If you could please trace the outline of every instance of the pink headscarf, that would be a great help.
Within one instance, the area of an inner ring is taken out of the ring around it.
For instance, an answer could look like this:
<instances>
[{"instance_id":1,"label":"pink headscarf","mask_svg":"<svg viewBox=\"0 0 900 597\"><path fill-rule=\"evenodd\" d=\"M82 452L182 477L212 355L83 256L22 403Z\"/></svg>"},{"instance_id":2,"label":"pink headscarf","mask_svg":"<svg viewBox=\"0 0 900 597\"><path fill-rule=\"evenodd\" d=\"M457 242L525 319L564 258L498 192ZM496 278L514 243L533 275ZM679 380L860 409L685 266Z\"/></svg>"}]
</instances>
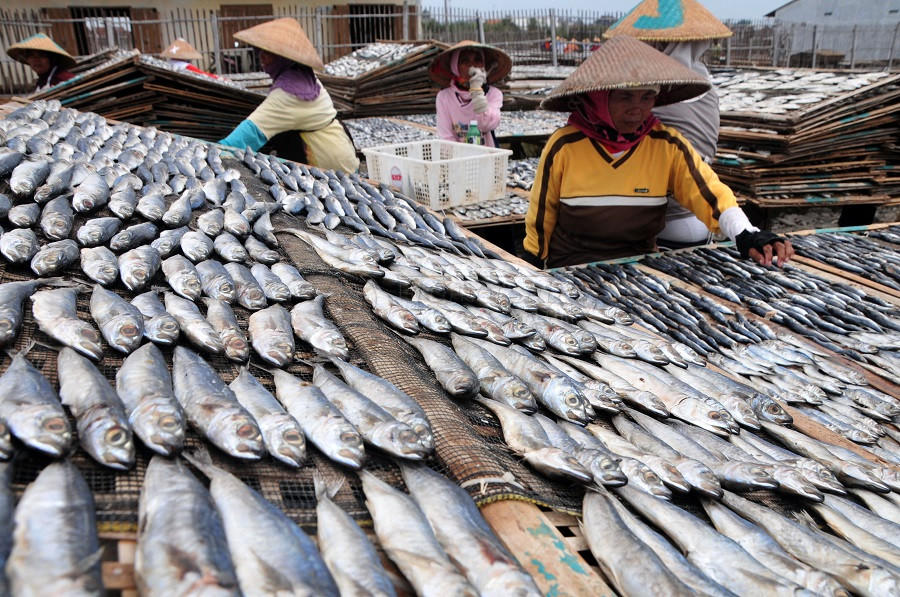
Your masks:
<instances>
[{"instance_id":1,"label":"pink headscarf","mask_svg":"<svg viewBox=\"0 0 900 597\"><path fill-rule=\"evenodd\" d=\"M613 124L608 105L609 90L591 91L580 97L576 107L570 115L568 123L582 131L589 137L598 141L611 153L616 153L629 150L644 138L659 120L651 113L635 132L625 134L618 131Z\"/></svg>"}]
</instances>

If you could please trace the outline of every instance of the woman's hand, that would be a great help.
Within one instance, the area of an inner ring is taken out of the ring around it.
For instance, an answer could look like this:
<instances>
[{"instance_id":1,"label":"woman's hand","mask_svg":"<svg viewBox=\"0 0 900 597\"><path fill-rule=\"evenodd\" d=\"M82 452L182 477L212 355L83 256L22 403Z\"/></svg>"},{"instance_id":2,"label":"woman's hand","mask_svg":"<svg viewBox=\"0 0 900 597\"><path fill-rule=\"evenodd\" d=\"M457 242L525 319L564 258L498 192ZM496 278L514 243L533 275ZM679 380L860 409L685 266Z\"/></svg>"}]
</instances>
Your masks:
<instances>
[{"instance_id":1,"label":"woman's hand","mask_svg":"<svg viewBox=\"0 0 900 597\"><path fill-rule=\"evenodd\" d=\"M735 237L735 243L742 257L751 259L764 266L772 265L774 260L780 268L795 254L790 241L771 232L762 230L756 231L745 230Z\"/></svg>"}]
</instances>

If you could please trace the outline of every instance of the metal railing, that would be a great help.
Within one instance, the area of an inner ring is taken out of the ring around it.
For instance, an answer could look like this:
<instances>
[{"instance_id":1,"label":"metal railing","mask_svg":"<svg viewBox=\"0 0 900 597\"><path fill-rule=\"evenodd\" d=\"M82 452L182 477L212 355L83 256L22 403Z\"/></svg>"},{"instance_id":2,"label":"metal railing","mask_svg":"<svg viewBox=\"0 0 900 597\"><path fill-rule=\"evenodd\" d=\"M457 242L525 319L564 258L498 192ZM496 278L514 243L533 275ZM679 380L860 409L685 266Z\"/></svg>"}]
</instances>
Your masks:
<instances>
[{"instance_id":1,"label":"metal railing","mask_svg":"<svg viewBox=\"0 0 900 597\"><path fill-rule=\"evenodd\" d=\"M260 69L252 49L234 43L231 35L236 31L277 17L297 18L326 63L376 40L436 39L450 43L472 38L507 50L516 64L577 65L598 47L603 32L623 15L599 11L574 11L553 9L488 11L453 9L442 6L423 6L414 0L409 0L400 5L340 5L317 7L299 6L281 7L270 15L229 16L231 11L177 8L155 19L142 18L153 11L146 9L69 9L69 18L47 18L37 11L13 11L0 9L0 95L28 92L34 75L29 68L8 58L5 51L11 44L38 32L71 31L67 43L78 47L77 55L86 55L117 46L125 50L136 48L147 53L157 53L177 37L185 38L204 55L198 67L219 73L238 73ZM827 26L777 22L770 20L726 22L735 35L713 45L704 57L713 66L881 68L898 68L900 24Z\"/></svg>"}]
</instances>

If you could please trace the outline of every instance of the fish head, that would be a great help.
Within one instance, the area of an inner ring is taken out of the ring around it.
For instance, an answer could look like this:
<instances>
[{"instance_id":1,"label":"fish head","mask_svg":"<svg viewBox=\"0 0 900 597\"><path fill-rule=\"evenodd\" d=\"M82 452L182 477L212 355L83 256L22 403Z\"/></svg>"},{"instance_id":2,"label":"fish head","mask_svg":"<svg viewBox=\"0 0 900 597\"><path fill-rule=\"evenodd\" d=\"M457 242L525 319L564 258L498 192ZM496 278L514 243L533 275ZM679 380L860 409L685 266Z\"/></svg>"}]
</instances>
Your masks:
<instances>
[{"instance_id":1,"label":"fish head","mask_svg":"<svg viewBox=\"0 0 900 597\"><path fill-rule=\"evenodd\" d=\"M547 447L525 453L523 457L531 466L547 476L574 480L584 483L590 483L593 479L592 475L576 458L557 448Z\"/></svg>"},{"instance_id":2,"label":"fish head","mask_svg":"<svg viewBox=\"0 0 900 597\"><path fill-rule=\"evenodd\" d=\"M579 459L580 462L589 468L594 480L605 486L614 487L625 485L629 480L615 459L608 455L596 450L580 450L581 457Z\"/></svg>"},{"instance_id":3,"label":"fish head","mask_svg":"<svg viewBox=\"0 0 900 597\"><path fill-rule=\"evenodd\" d=\"M842 494L846 494L846 489L844 486L832 472L817 462L811 461L808 459L800 459L795 465L809 482L819 489L833 493Z\"/></svg>"},{"instance_id":4,"label":"fish head","mask_svg":"<svg viewBox=\"0 0 900 597\"><path fill-rule=\"evenodd\" d=\"M772 475L779 483L779 487L782 492L790 493L801 496L814 502L822 502L824 499L822 492L814 485L808 481L802 473L792 466L777 465L773 467Z\"/></svg>"},{"instance_id":5,"label":"fish head","mask_svg":"<svg viewBox=\"0 0 900 597\"><path fill-rule=\"evenodd\" d=\"M155 342L168 345L176 342L180 334L180 327L177 322L173 317L162 316L153 318L145 323L145 334Z\"/></svg>"},{"instance_id":6,"label":"fish head","mask_svg":"<svg viewBox=\"0 0 900 597\"><path fill-rule=\"evenodd\" d=\"M266 431L266 444L270 454L277 459L293 467L299 466L306 459L306 443L304 434L292 417L284 413L272 414L259 422Z\"/></svg>"},{"instance_id":7,"label":"fish head","mask_svg":"<svg viewBox=\"0 0 900 597\"><path fill-rule=\"evenodd\" d=\"M637 405L641 409L652 414L665 418L671 416L671 413L659 397L648 391L638 391L630 396L626 395L624 396Z\"/></svg>"},{"instance_id":8,"label":"fish head","mask_svg":"<svg viewBox=\"0 0 900 597\"><path fill-rule=\"evenodd\" d=\"M716 499L721 499L723 492L719 480L709 467L698 461L687 458L681 458L675 464L677 469L691 486L695 490L704 495L710 496Z\"/></svg>"},{"instance_id":9,"label":"fish head","mask_svg":"<svg viewBox=\"0 0 900 597\"><path fill-rule=\"evenodd\" d=\"M761 395L755 395L750 401L751 406L758 417L770 422L780 425L788 425L792 423L793 419L776 401Z\"/></svg>"},{"instance_id":10,"label":"fish head","mask_svg":"<svg viewBox=\"0 0 900 597\"><path fill-rule=\"evenodd\" d=\"M509 376L499 379L492 389L492 393L496 393L501 401L523 412L530 414L537 410L537 405L533 394L526 384L519 378L515 376Z\"/></svg>"},{"instance_id":11,"label":"fish head","mask_svg":"<svg viewBox=\"0 0 900 597\"><path fill-rule=\"evenodd\" d=\"M88 357L99 361L103 352L101 344L101 337L98 331L86 322L79 320L67 320L57 321L55 333L71 342L74 349Z\"/></svg>"},{"instance_id":12,"label":"fish head","mask_svg":"<svg viewBox=\"0 0 900 597\"><path fill-rule=\"evenodd\" d=\"M108 338L113 346L125 351L130 352L139 346L144 332L142 322L138 322L135 318L129 315L114 316L104 327L108 329Z\"/></svg>"},{"instance_id":13,"label":"fish head","mask_svg":"<svg viewBox=\"0 0 900 597\"><path fill-rule=\"evenodd\" d=\"M0 345L5 345L14 339L22 322L22 317L21 312L17 309L0 309Z\"/></svg>"},{"instance_id":14,"label":"fish head","mask_svg":"<svg viewBox=\"0 0 900 597\"><path fill-rule=\"evenodd\" d=\"M429 447L423 444L418 434L409 426L398 421L386 421L372 428L370 441L375 445L398 456L409 459L418 460L427 456L432 451Z\"/></svg>"},{"instance_id":15,"label":"fish head","mask_svg":"<svg viewBox=\"0 0 900 597\"><path fill-rule=\"evenodd\" d=\"M257 423L247 412L223 409L221 413L214 417L207 427L206 436L216 445L231 455L243 459L259 459L265 453L265 449L261 433Z\"/></svg>"},{"instance_id":16,"label":"fish head","mask_svg":"<svg viewBox=\"0 0 900 597\"><path fill-rule=\"evenodd\" d=\"M135 448L130 427L109 419L95 422L88 431L91 441L95 446L99 461L112 468L124 470L133 466L135 459Z\"/></svg>"},{"instance_id":17,"label":"fish head","mask_svg":"<svg viewBox=\"0 0 900 597\"><path fill-rule=\"evenodd\" d=\"M356 469L361 468L363 462L365 457L363 442L361 437L357 430L345 421L337 422L338 428L334 436L329 435L329 437L334 437L335 445L326 451L329 457L341 463Z\"/></svg>"},{"instance_id":18,"label":"fish head","mask_svg":"<svg viewBox=\"0 0 900 597\"><path fill-rule=\"evenodd\" d=\"M23 405L16 408L16 412L8 418L8 424L12 429L17 437L28 438L28 445L39 449L54 456L59 456L67 452L72 440L72 431L67 417L61 412L56 409L48 409L45 405Z\"/></svg>"},{"instance_id":19,"label":"fish head","mask_svg":"<svg viewBox=\"0 0 900 597\"><path fill-rule=\"evenodd\" d=\"M551 409L556 409L566 419L579 424L585 424L591 420L587 412L588 402L567 376L553 377L542 392L542 399L550 405Z\"/></svg>"},{"instance_id":20,"label":"fish head","mask_svg":"<svg viewBox=\"0 0 900 597\"><path fill-rule=\"evenodd\" d=\"M690 417L689 422L714 433L721 436L727 436L732 433L736 433L740 430L732 431L733 426L736 425L730 417L730 415L726 418L721 411L710 407L706 412L699 412L695 410L695 416Z\"/></svg>"},{"instance_id":21,"label":"fish head","mask_svg":"<svg viewBox=\"0 0 900 597\"><path fill-rule=\"evenodd\" d=\"M746 490L767 489L776 489L780 484L762 467L753 463L736 461L733 460L723 463L721 473L724 478L732 483L737 485Z\"/></svg>"},{"instance_id":22,"label":"fish head","mask_svg":"<svg viewBox=\"0 0 900 597\"><path fill-rule=\"evenodd\" d=\"M441 314L433 311L425 316L427 323L425 324L428 329L434 332L446 334L451 332L452 328L449 321Z\"/></svg>"},{"instance_id":23,"label":"fish head","mask_svg":"<svg viewBox=\"0 0 900 597\"><path fill-rule=\"evenodd\" d=\"M173 280L173 288L178 288L180 293L191 300L197 300L203 293L201 282L194 272L186 271L177 276L177 280Z\"/></svg>"},{"instance_id":24,"label":"fish head","mask_svg":"<svg viewBox=\"0 0 900 597\"><path fill-rule=\"evenodd\" d=\"M549 340L550 344L559 351L572 356L578 356L583 353L578 340L572 333L560 328L553 331Z\"/></svg>"},{"instance_id":25,"label":"fish head","mask_svg":"<svg viewBox=\"0 0 900 597\"><path fill-rule=\"evenodd\" d=\"M323 328L313 333L310 339L310 343L316 348L330 355L343 359L347 359L349 355L349 351L344 338L338 331Z\"/></svg>"},{"instance_id":26,"label":"fish head","mask_svg":"<svg viewBox=\"0 0 900 597\"><path fill-rule=\"evenodd\" d=\"M480 384L477 377L471 371L461 370L455 370L442 376L442 382L446 390L451 396L458 397L474 397L478 392L480 388Z\"/></svg>"},{"instance_id":27,"label":"fish head","mask_svg":"<svg viewBox=\"0 0 900 597\"><path fill-rule=\"evenodd\" d=\"M645 461L658 475L666 486L685 493L690 491L691 485L685 480L683 476L674 465L655 455L648 455Z\"/></svg>"},{"instance_id":28,"label":"fish head","mask_svg":"<svg viewBox=\"0 0 900 597\"><path fill-rule=\"evenodd\" d=\"M620 467L628 478L628 484L632 485L640 490L659 498L669 500L671 497L671 491L664 485L659 477L647 466L634 459L628 458L624 458L619 463Z\"/></svg>"}]
</instances>

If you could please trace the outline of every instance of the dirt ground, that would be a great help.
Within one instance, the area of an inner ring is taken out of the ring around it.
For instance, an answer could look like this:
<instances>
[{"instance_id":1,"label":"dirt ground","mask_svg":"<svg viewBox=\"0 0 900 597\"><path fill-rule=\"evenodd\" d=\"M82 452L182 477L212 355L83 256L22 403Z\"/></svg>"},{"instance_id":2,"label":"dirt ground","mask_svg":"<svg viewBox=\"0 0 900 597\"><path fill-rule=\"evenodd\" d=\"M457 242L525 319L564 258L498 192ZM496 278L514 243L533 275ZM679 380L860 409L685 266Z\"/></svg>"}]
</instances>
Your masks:
<instances>
[{"instance_id":1,"label":"dirt ground","mask_svg":"<svg viewBox=\"0 0 900 597\"><path fill-rule=\"evenodd\" d=\"M767 217L768 222L765 227L776 233L837 227L841 211L841 207L824 207L804 208L794 208L772 209ZM900 206L878 207L874 223L896 222L900 219Z\"/></svg>"}]
</instances>

